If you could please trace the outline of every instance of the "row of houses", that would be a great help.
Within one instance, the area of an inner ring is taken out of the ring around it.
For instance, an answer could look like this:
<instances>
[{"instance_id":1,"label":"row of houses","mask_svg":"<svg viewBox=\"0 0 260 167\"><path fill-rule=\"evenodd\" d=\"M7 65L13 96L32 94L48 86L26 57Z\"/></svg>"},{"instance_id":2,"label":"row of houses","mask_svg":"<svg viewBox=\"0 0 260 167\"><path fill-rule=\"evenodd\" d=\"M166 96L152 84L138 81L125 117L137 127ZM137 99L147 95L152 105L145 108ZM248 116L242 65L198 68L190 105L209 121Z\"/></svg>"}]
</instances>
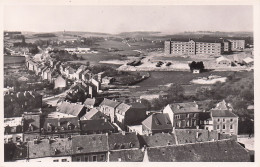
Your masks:
<instances>
[{"instance_id":1,"label":"row of houses","mask_svg":"<svg viewBox=\"0 0 260 167\"><path fill-rule=\"evenodd\" d=\"M218 137L214 140L214 135L210 137L202 134L198 137L202 140L190 143L182 144L182 138L192 139L194 138L198 139L199 138L193 135L198 132L183 131L177 130L174 134L163 133L151 136L146 136L136 135L136 133L122 133L104 134L82 135L73 136L68 138L48 138L46 139L36 138L32 141L17 144L11 143L6 143L4 148L5 152L5 161L28 162L108 162L106 161L115 162L171 162L173 161L178 162L187 161L192 162L197 161L210 162L215 161L230 162L234 161L245 162L250 162L250 157L249 152L239 143L235 140L231 138L222 139Z\"/></svg>"},{"instance_id":2,"label":"row of houses","mask_svg":"<svg viewBox=\"0 0 260 167\"><path fill-rule=\"evenodd\" d=\"M224 53L228 53L232 51L242 50L245 49L245 40L222 39L187 39L189 40L183 39L177 39L179 40L175 40L165 41L164 46L165 54L176 55L188 54L189 55L203 54L220 55Z\"/></svg>"},{"instance_id":3,"label":"row of houses","mask_svg":"<svg viewBox=\"0 0 260 167\"><path fill-rule=\"evenodd\" d=\"M241 61L235 60L231 60L223 56L221 56L216 59L216 63L219 65L230 66L233 64L231 63L240 63L245 65L249 67L252 67L254 64L254 59L250 57L247 57L245 58Z\"/></svg>"}]
</instances>

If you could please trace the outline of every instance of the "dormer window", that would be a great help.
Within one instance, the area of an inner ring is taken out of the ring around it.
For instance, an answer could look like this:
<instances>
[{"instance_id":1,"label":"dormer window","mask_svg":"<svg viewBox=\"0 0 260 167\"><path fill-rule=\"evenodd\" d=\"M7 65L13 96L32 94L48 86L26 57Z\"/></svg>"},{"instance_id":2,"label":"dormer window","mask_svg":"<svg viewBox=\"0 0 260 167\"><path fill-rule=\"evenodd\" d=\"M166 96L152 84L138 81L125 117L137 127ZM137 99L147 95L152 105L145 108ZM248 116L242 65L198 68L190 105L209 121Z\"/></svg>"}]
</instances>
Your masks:
<instances>
[{"instance_id":1,"label":"dormer window","mask_svg":"<svg viewBox=\"0 0 260 167\"><path fill-rule=\"evenodd\" d=\"M33 131L33 127L32 124L29 124L28 132L29 131Z\"/></svg>"}]
</instances>

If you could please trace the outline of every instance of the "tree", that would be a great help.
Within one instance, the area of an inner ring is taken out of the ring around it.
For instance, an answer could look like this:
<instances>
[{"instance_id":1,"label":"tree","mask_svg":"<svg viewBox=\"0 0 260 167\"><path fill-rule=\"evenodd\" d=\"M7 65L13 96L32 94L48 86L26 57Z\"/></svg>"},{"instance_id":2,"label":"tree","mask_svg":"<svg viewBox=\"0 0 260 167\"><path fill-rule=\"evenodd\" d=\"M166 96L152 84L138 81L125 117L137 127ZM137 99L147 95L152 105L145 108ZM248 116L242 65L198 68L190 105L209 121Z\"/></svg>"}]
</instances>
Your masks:
<instances>
[{"instance_id":1,"label":"tree","mask_svg":"<svg viewBox=\"0 0 260 167\"><path fill-rule=\"evenodd\" d=\"M168 92L168 96L169 100L173 100L178 101L182 99L183 99L184 90L182 86L178 84L173 84L169 87Z\"/></svg>"},{"instance_id":2,"label":"tree","mask_svg":"<svg viewBox=\"0 0 260 167\"><path fill-rule=\"evenodd\" d=\"M191 61L193 62L191 63L189 63L190 70L192 71L196 69L197 70L204 70L205 66L204 68L204 65L202 61L200 62Z\"/></svg>"},{"instance_id":3,"label":"tree","mask_svg":"<svg viewBox=\"0 0 260 167\"><path fill-rule=\"evenodd\" d=\"M150 101L149 101L145 99L141 99L141 103L146 106L147 110L150 110L151 109L151 105Z\"/></svg>"}]
</instances>

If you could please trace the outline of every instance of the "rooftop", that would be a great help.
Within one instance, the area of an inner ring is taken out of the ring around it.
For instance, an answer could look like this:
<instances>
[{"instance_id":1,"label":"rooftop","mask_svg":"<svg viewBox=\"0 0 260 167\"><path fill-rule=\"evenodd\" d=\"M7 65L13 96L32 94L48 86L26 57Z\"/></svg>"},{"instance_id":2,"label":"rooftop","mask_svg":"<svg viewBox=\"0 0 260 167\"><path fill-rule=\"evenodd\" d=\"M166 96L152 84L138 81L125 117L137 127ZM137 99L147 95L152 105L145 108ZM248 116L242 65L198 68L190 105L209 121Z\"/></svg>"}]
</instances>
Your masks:
<instances>
[{"instance_id":1,"label":"rooftop","mask_svg":"<svg viewBox=\"0 0 260 167\"><path fill-rule=\"evenodd\" d=\"M106 130L114 131L115 129L114 127L110 122L103 119L99 119L95 120L81 120L80 122L81 126L81 130L86 132L91 131L108 131Z\"/></svg>"},{"instance_id":2,"label":"rooftop","mask_svg":"<svg viewBox=\"0 0 260 167\"><path fill-rule=\"evenodd\" d=\"M190 144L171 146L159 147L147 148L147 153L149 161L156 162L250 162L250 159L249 152L239 144L236 142L232 140L223 140L221 141L209 142Z\"/></svg>"},{"instance_id":3,"label":"rooftop","mask_svg":"<svg viewBox=\"0 0 260 167\"><path fill-rule=\"evenodd\" d=\"M141 143L142 141L142 145L146 145L148 147L156 147L161 146L174 145L176 144L176 140L174 134L166 133L155 133L157 134L149 135L150 136L144 135L140 135L138 136L140 141Z\"/></svg>"},{"instance_id":4,"label":"rooftop","mask_svg":"<svg viewBox=\"0 0 260 167\"><path fill-rule=\"evenodd\" d=\"M171 108L173 113L183 113L196 112L200 112L200 109L199 111L198 106L196 102L187 102L185 103L177 103L169 104L170 108Z\"/></svg>"},{"instance_id":5,"label":"rooftop","mask_svg":"<svg viewBox=\"0 0 260 167\"><path fill-rule=\"evenodd\" d=\"M74 116L78 116L83 109L84 111L84 105L78 104L76 103L62 102L58 108L58 110L57 111L62 113L69 114Z\"/></svg>"},{"instance_id":6,"label":"rooftop","mask_svg":"<svg viewBox=\"0 0 260 167\"><path fill-rule=\"evenodd\" d=\"M104 152L108 151L108 144L107 142L108 138L106 134L95 134L91 135L86 135L72 136L72 153L75 154L91 153Z\"/></svg>"},{"instance_id":7,"label":"rooftop","mask_svg":"<svg viewBox=\"0 0 260 167\"><path fill-rule=\"evenodd\" d=\"M144 157L144 151L140 150L142 149L133 148L133 149L114 150L110 151L109 157L109 161L112 162L142 162Z\"/></svg>"},{"instance_id":8,"label":"rooftop","mask_svg":"<svg viewBox=\"0 0 260 167\"><path fill-rule=\"evenodd\" d=\"M114 108L115 108L121 103L119 102L108 99L104 98L104 99L100 105L100 106L105 105L103 106L108 106Z\"/></svg>"},{"instance_id":9,"label":"rooftop","mask_svg":"<svg viewBox=\"0 0 260 167\"><path fill-rule=\"evenodd\" d=\"M118 133L113 133L108 136L109 151L110 150L126 149L133 148L140 148L140 144L137 136L136 133L124 133L126 134Z\"/></svg>"},{"instance_id":10,"label":"rooftop","mask_svg":"<svg viewBox=\"0 0 260 167\"><path fill-rule=\"evenodd\" d=\"M168 129L166 130L172 129L172 124L171 122L168 114L158 113L156 113L151 115L143 121L142 124L146 127L151 130L164 130Z\"/></svg>"},{"instance_id":11,"label":"rooftop","mask_svg":"<svg viewBox=\"0 0 260 167\"><path fill-rule=\"evenodd\" d=\"M228 110L219 110L214 109L210 110L212 117L239 117L237 115L232 112Z\"/></svg>"}]
</instances>

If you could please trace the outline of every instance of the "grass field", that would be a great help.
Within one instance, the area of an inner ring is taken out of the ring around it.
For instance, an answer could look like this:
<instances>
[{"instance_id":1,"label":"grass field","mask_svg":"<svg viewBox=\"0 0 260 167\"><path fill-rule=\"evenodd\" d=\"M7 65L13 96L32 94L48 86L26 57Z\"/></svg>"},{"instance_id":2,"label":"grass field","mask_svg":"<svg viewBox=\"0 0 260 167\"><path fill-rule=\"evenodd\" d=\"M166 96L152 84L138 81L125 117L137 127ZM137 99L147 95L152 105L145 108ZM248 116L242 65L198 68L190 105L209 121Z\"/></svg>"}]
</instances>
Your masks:
<instances>
[{"instance_id":1,"label":"grass field","mask_svg":"<svg viewBox=\"0 0 260 167\"><path fill-rule=\"evenodd\" d=\"M226 71L216 71L206 72L198 74L194 74L190 72L174 71L157 71L153 72L150 72L150 77L147 79L135 85L137 86L141 86L135 89L142 91L143 90L144 90L156 88L161 85L165 85L170 83L181 84L185 84L183 85L190 84L190 81L198 77L206 77L212 74L212 75L216 75L220 76L225 77L233 73L234 72ZM239 73L241 76L241 78L246 77L249 73L253 73L251 72L239 72Z\"/></svg>"},{"instance_id":2,"label":"grass field","mask_svg":"<svg viewBox=\"0 0 260 167\"><path fill-rule=\"evenodd\" d=\"M21 63L25 62L25 57L17 56L4 56L4 64L8 64Z\"/></svg>"}]
</instances>

